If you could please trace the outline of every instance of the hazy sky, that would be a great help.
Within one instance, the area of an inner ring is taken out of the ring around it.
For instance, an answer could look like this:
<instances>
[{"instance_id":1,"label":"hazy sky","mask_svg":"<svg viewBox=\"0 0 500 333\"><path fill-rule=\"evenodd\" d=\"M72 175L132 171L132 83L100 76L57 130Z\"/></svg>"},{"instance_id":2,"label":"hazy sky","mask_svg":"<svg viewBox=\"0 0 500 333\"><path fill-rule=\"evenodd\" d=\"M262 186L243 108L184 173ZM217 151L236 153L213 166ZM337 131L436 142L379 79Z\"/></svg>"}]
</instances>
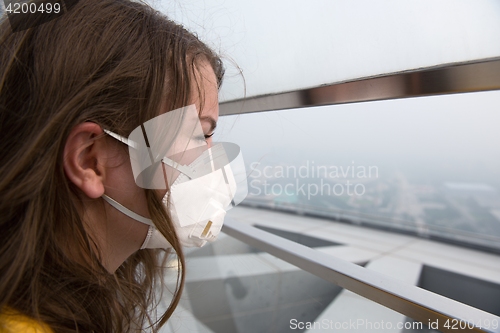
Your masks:
<instances>
[{"instance_id":1,"label":"hazy sky","mask_svg":"<svg viewBox=\"0 0 500 333\"><path fill-rule=\"evenodd\" d=\"M449 95L309 108L221 117L215 136L215 140L237 142L241 147L247 164L256 161L273 165L283 163L299 165L308 160L318 164L347 165L353 161L357 164L378 165L383 173L384 169L403 168L413 173L434 174L445 181L477 181L498 183L500 179L500 91Z\"/></svg>"}]
</instances>

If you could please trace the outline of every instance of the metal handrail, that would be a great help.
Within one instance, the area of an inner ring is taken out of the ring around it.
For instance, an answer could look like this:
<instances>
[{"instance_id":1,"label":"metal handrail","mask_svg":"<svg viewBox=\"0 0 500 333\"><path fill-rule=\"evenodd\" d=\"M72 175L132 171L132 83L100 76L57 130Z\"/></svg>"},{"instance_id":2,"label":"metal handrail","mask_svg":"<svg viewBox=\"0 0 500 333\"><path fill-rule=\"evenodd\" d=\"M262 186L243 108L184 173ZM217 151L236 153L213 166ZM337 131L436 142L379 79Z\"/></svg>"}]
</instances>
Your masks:
<instances>
[{"instance_id":1,"label":"metal handrail","mask_svg":"<svg viewBox=\"0 0 500 333\"><path fill-rule=\"evenodd\" d=\"M249 225L226 218L223 232L251 246L255 247L317 276L414 319L423 323L438 323L438 329L443 332L456 332L457 329L445 324L455 321L467 327L459 329L466 332L477 332L500 333L500 328L495 329L477 326L487 321L500 323L500 317L459 302L389 277L383 274L368 269L272 234Z\"/></svg>"},{"instance_id":2,"label":"metal handrail","mask_svg":"<svg viewBox=\"0 0 500 333\"><path fill-rule=\"evenodd\" d=\"M489 59L481 59L471 62L451 64L444 64L440 66L382 75L375 77L360 78L355 80L293 91L234 100L220 103L220 116L228 115L319 106L414 97L495 90L500 89L500 58L493 58Z\"/></svg>"}]
</instances>

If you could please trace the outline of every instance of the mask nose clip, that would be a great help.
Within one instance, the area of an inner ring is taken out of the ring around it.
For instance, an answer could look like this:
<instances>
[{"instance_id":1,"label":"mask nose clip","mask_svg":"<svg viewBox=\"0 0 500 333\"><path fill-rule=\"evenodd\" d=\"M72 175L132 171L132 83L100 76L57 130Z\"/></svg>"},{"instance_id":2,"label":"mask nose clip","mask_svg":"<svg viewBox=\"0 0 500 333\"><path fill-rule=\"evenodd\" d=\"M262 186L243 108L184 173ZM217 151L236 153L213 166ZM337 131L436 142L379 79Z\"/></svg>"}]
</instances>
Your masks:
<instances>
[{"instance_id":1,"label":"mask nose clip","mask_svg":"<svg viewBox=\"0 0 500 333\"><path fill-rule=\"evenodd\" d=\"M208 234L213 223L211 220L209 220L206 225L201 235L201 238L206 238Z\"/></svg>"},{"instance_id":2,"label":"mask nose clip","mask_svg":"<svg viewBox=\"0 0 500 333\"><path fill-rule=\"evenodd\" d=\"M226 209L223 209L223 205L215 200L210 199L203 212L200 217L200 222L193 225L189 234L189 238L199 240L204 242L209 241L209 242L215 240L221 230L226 213Z\"/></svg>"}]
</instances>

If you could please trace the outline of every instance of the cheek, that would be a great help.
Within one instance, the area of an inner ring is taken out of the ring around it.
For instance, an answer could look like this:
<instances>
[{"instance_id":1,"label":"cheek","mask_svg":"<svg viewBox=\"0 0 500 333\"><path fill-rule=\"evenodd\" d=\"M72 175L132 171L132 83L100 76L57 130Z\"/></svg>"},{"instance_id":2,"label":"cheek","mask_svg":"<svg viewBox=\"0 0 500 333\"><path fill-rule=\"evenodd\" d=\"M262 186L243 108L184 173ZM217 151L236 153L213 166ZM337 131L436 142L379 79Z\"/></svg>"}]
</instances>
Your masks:
<instances>
[{"instance_id":1,"label":"cheek","mask_svg":"<svg viewBox=\"0 0 500 333\"><path fill-rule=\"evenodd\" d=\"M146 238L149 229L148 225L141 223L136 222L138 221L133 221L134 224L131 226L130 231L130 236L135 248L139 250Z\"/></svg>"}]
</instances>

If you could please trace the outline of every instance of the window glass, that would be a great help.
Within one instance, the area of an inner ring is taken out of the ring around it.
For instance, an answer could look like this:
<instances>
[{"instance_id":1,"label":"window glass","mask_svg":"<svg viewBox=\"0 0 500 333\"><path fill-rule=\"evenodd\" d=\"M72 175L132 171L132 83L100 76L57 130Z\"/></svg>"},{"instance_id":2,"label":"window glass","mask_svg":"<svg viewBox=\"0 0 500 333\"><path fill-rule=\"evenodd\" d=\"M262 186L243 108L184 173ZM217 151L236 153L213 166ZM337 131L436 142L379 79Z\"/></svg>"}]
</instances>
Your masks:
<instances>
[{"instance_id":1,"label":"window glass","mask_svg":"<svg viewBox=\"0 0 500 333\"><path fill-rule=\"evenodd\" d=\"M297 213L319 215L334 219L398 230L473 246L500 250L500 91L459 94L359 103L248 114L220 117L216 140L235 142L241 146L248 173L248 196L243 204L290 210Z\"/></svg>"},{"instance_id":2,"label":"window glass","mask_svg":"<svg viewBox=\"0 0 500 333\"><path fill-rule=\"evenodd\" d=\"M161 331L166 333L175 332L231 333L282 332L350 331L359 332L429 332L424 324L349 291L298 268L269 254L247 245L232 237L222 234L217 242L211 243L200 249L191 249L186 251L186 282L182 299L176 311ZM337 246L320 242L315 244L309 239L309 246L324 250ZM352 259L354 264L365 265L363 261ZM172 289L175 281L173 276L168 282ZM169 299L162 299L163 306L168 305ZM401 279L401 275L393 278Z\"/></svg>"}]
</instances>

